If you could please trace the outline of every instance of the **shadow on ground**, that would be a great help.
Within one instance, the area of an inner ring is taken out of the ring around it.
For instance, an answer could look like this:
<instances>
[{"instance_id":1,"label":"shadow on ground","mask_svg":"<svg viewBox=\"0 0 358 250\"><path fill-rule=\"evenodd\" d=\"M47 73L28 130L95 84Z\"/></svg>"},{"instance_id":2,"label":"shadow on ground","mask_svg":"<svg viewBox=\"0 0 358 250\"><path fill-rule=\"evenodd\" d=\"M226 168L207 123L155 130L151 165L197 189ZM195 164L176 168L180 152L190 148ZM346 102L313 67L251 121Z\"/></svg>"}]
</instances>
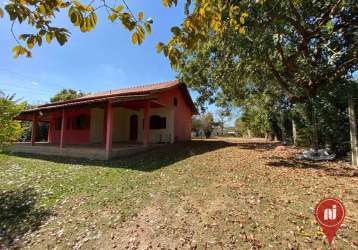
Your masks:
<instances>
[{"instance_id":1,"label":"shadow on ground","mask_svg":"<svg viewBox=\"0 0 358 250\"><path fill-rule=\"evenodd\" d=\"M264 152L269 150L273 150L273 149L282 144L279 142L246 142L244 143L237 143L237 145L240 149L249 150L253 150L261 152Z\"/></svg>"},{"instance_id":2,"label":"shadow on ground","mask_svg":"<svg viewBox=\"0 0 358 250\"><path fill-rule=\"evenodd\" d=\"M294 168L320 170L325 174L333 176L350 177L358 177L358 171L352 167L342 166L335 164L330 164L326 162L316 162L305 160L298 160L293 157L287 158L282 157L272 156L269 161L266 165L273 167L284 168Z\"/></svg>"},{"instance_id":3,"label":"shadow on ground","mask_svg":"<svg viewBox=\"0 0 358 250\"><path fill-rule=\"evenodd\" d=\"M18 248L22 237L27 233L37 230L42 223L51 215L50 211L36 207L37 195L33 189L27 189L23 190L19 190L5 191L0 194L0 249L14 248Z\"/></svg>"},{"instance_id":4,"label":"shadow on ground","mask_svg":"<svg viewBox=\"0 0 358 250\"><path fill-rule=\"evenodd\" d=\"M239 144L224 141L214 140L192 140L194 141L187 142L164 145L161 147L148 149L148 151L143 152L133 155L107 161L103 161L83 159L69 158L54 156L49 156L29 154L19 154L21 153L12 154L20 157L45 160L58 163L67 164L85 165L86 166L91 165L116 168L123 168L142 171L153 171L170 165L174 163L196 155L199 155L226 147L236 146Z\"/></svg>"}]
</instances>

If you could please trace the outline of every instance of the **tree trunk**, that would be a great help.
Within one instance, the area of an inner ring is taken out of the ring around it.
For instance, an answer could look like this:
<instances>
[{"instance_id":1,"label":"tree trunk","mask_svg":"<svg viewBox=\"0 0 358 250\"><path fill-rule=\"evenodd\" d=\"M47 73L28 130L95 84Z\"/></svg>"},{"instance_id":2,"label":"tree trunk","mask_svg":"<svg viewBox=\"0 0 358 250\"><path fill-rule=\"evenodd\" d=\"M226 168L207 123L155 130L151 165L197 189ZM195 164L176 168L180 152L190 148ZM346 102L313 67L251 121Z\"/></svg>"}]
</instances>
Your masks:
<instances>
[{"instance_id":1,"label":"tree trunk","mask_svg":"<svg viewBox=\"0 0 358 250\"><path fill-rule=\"evenodd\" d=\"M349 96L348 103L348 111L349 115L350 131L351 144L352 158L352 165L356 167L358 167L358 148L357 129L356 118L355 114L354 105L354 101L352 97L353 96Z\"/></svg>"},{"instance_id":2,"label":"tree trunk","mask_svg":"<svg viewBox=\"0 0 358 250\"><path fill-rule=\"evenodd\" d=\"M297 143L297 135L296 124L293 118L292 121L292 131L293 143L296 147Z\"/></svg>"},{"instance_id":3,"label":"tree trunk","mask_svg":"<svg viewBox=\"0 0 358 250\"><path fill-rule=\"evenodd\" d=\"M287 143L287 138L288 140L286 124L287 116L287 112L286 110L282 110L281 117L282 115L281 120L281 126L282 138L282 142L285 146Z\"/></svg>"},{"instance_id":4,"label":"tree trunk","mask_svg":"<svg viewBox=\"0 0 358 250\"><path fill-rule=\"evenodd\" d=\"M313 115L311 116L313 128L312 134L312 138L313 146L315 151L318 151L319 147L318 134L317 120L316 113L314 105L312 98L310 98L311 114Z\"/></svg>"}]
</instances>

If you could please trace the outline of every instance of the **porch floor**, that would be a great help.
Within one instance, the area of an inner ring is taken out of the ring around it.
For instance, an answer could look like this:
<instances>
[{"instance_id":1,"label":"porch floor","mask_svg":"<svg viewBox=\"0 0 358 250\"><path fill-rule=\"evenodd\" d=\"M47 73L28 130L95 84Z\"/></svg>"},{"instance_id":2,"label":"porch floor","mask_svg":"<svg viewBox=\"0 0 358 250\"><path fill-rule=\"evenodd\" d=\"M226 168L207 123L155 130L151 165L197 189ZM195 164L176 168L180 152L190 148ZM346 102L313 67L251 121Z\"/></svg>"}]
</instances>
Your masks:
<instances>
[{"instance_id":1,"label":"porch floor","mask_svg":"<svg viewBox=\"0 0 358 250\"><path fill-rule=\"evenodd\" d=\"M112 148L112 152L108 155L103 144L96 144L74 145L66 145L61 149L58 144L52 144L45 142L36 142L33 147L30 142L19 142L10 147L10 151L14 153L23 153L43 155L48 155L79 158L84 158L96 160L106 160L123 156L127 156L148 150L150 148L157 147L164 144L152 144L145 146L141 143L131 143L129 142L113 143Z\"/></svg>"}]
</instances>

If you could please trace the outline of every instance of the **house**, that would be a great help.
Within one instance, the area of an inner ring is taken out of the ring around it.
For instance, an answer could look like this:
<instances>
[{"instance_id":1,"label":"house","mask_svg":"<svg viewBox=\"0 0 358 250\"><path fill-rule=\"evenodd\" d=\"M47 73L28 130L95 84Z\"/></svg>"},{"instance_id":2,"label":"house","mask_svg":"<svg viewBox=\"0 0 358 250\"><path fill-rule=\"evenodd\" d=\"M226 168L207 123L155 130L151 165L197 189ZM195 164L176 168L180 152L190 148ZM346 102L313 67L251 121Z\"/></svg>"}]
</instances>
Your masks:
<instances>
[{"instance_id":1,"label":"house","mask_svg":"<svg viewBox=\"0 0 358 250\"><path fill-rule=\"evenodd\" d=\"M71 100L52 103L39 106L33 109L22 111L16 119L24 121L33 121L31 143L16 143L11 150L17 152L90 158L95 159L108 159L119 156L145 150L149 147L166 143L173 143L177 141L186 141L191 139L191 116L197 112L188 90L185 84L177 80L173 81L133 87L92 94ZM35 142L36 134L36 127L39 122L46 122L48 126L48 142Z\"/></svg>"}]
</instances>

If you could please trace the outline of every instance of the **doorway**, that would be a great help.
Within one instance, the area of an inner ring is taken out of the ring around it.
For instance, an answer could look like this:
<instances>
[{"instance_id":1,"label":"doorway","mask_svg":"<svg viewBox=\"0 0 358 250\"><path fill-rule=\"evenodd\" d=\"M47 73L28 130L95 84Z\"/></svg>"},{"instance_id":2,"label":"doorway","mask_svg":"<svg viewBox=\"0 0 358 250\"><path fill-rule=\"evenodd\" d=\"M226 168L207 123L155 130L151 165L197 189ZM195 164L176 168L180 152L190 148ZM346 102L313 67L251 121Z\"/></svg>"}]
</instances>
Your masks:
<instances>
[{"instance_id":1,"label":"doorway","mask_svg":"<svg viewBox=\"0 0 358 250\"><path fill-rule=\"evenodd\" d=\"M138 133L138 116L136 115L131 115L130 118L130 141L137 141Z\"/></svg>"}]
</instances>

